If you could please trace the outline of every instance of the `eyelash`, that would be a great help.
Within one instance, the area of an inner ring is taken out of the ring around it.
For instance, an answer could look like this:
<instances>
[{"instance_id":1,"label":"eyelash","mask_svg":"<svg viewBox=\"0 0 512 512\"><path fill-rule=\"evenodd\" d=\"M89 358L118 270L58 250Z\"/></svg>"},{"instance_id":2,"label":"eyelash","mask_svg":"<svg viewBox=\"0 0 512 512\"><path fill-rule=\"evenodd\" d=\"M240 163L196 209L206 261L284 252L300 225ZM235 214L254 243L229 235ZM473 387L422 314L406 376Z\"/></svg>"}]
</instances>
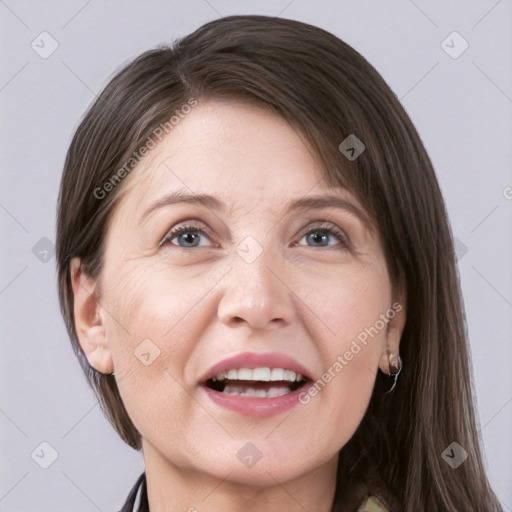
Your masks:
<instances>
[{"instance_id":1,"label":"eyelash","mask_svg":"<svg viewBox=\"0 0 512 512\"><path fill-rule=\"evenodd\" d=\"M329 223L322 223L324 224L314 226L310 228L302 235L301 239L306 236L312 233L319 232L334 236L340 243L339 245L343 248L349 248L349 241L345 233L335 226ZM171 240L184 233L191 233L204 235L208 238L208 234L202 229L193 225L183 225L169 231L162 241L160 245L165 245L172 242ZM192 249L195 247L182 247L175 244L171 244L182 249ZM334 247L322 247L330 250ZM337 244L334 248L338 247Z\"/></svg>"}]
</instances>

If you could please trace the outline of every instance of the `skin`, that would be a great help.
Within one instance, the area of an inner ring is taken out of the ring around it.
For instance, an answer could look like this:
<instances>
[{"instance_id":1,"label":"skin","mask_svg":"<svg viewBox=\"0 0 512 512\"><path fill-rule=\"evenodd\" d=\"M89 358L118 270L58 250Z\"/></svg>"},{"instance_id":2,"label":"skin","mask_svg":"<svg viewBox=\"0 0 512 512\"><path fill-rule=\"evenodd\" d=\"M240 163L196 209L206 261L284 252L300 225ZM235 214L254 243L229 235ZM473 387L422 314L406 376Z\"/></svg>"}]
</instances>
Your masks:
<instances>
[{"instance_id":1,"label":"skin","mask_svg":"<svg viewBox=\"0 0 512 512\"><path fill-rule=\"evenodd\" d=\"M343 355L362 331L371 326L401 297L394 296L379 236L351 211L331 207L284 215L287 202L306 196L332 192L364 211L359 202L345 190L329 188L323 181L320 165L300 136L282 118L257 107L233 103L209 102L198 104L125 180L122 199L110 219L101 278L95 281L82 272L77 257L71 263L77 335L92 367L104 373L115 372L122 398L133 422L142 436L151 511L173 510L330 511L334 494L338 452L354 433L367 408L378 369L389 373L388 352L397 353L405 318L404 307L307 403L270 418L250 418L218 406L208 398L197 381L216 363L241 352L277 352L295 357L318 380ZM166 205L144 218L144 212L169 192L185 188L187 192L212 194L227 204L225 212L196 204ZM159 245L172 227L186 224L203 229L198 248L187 234ZM263 455L253 467L244 466L236 453L250 441ZM307 236L307 228L326 223L339 228L349 238L349 246L319 228L315 239ZM249 236L256 240L248 251L254 255L259 243L262 253L250 264L236 252L237 246ZM144 347L156 358L146 366L133 353L145 338L152 341Z\"/></svg>"}]
</instances>

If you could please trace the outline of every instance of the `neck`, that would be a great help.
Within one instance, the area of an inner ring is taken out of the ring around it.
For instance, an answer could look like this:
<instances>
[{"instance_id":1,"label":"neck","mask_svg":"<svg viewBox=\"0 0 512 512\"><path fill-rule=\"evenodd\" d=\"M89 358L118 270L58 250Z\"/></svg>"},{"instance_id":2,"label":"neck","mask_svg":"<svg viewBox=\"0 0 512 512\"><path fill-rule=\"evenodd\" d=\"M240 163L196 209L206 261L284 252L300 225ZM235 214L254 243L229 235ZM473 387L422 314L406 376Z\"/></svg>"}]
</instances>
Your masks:
<instances>
[{"instance_id":1,"label":"neck","mask_svg":"<svg viewBox=\"0 0 512 512\"><path fill-rule=\"evenodd\" d=\"M167 459L147 441L143 439L143 446L149 507L151 512L200 512L207 511L238 512L242 510L246 512L304 512L304 510L314 510L318 512L331 512L336 485L337 455L326 463L309 472L291 479L279 479L266 472L265 484L261 480L257 486L236 481L236 470L227 470L225 475L221 477L208 474L194 469L179 467Z\"/></svg>"}]
</instances>

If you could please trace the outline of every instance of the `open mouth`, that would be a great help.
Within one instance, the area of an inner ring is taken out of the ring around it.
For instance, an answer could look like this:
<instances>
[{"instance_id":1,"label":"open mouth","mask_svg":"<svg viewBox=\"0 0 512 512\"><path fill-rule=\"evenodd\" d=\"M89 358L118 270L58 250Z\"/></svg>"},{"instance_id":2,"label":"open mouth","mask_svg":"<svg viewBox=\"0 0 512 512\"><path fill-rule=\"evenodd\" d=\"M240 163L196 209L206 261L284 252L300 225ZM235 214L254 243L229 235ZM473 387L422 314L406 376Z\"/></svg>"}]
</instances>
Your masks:
<instances>
[{"instance_id":1,"label":"open mouth","mask_svg":"<svg viewBox=\"0 0 512 512\"><path fill-rule=\"evenodd\" d=\"M299 389L307 383L308 379L302 375L290 370L278 368L259 367L261 368L248 368L230 369L220 373L204 382L205 386L213 390L227 395L231 395L264 398L272 398L286 395Z\"/></svg>"}]
</instances>

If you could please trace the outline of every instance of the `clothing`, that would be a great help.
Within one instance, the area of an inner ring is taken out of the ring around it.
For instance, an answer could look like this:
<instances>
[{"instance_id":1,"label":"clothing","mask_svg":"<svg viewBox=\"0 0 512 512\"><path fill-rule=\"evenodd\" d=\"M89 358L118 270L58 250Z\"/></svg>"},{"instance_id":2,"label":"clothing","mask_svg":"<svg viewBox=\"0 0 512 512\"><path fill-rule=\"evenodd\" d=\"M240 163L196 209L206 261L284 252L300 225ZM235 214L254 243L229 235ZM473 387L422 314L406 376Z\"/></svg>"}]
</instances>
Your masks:
<instances>
[{"instance_id":1,"label":"clothing","mask_svg":"<svg viewBox=\"0 0 512 512\"><path fill-rule=\"evenodd\" d=\"M139 478L130 492L125 503L122 508L119 512L149 512L149 506L147 494L146 480L144 471Z\"/></svg>"},{"instance_id":2,"label":"clothing","mask_svg":"<svg viewBox=\"0 0 512 512\"><path fill-rule=\"evenodd\" d=\"M362 502L356 512L391 512L391 510L385 503L381 497L371 493L368 493L364 498Z\"/></svg>"},{"instance_id":3,"label":"clothing","mask_svg":"<svg viewBox=\"0 0 512 512\"><path fill-rule=\"evenodd\" d=\"M149 508L145 475L144 471L130 492L125 503L119 512L150 512ZM368 493L364 498L358 508L355 512L391 512L391 510L385 503L384 499L379 495Z\"/></svg>"}]
</instances>

